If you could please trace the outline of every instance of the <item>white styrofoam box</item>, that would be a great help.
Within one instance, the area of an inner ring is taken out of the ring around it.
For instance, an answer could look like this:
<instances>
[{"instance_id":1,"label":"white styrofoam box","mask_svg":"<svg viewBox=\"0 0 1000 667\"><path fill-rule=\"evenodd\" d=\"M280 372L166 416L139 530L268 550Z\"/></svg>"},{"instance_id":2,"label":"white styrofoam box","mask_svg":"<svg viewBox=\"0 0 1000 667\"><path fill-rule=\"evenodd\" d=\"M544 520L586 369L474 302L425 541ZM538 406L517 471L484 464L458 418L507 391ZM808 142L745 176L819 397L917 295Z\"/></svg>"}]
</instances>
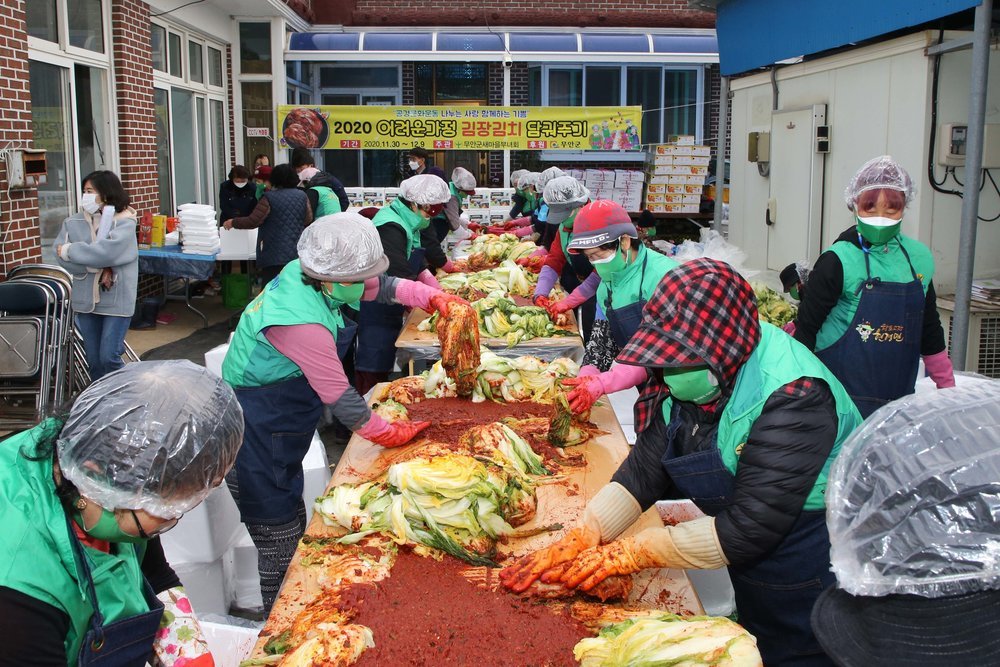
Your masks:
<instances>
[{"instance_id":1,"label":"white styrofoam box","mask_svg":"<svg viewBox=\"0 0 1000 667\"><path fill-rule=\"evenodd\" d=\"M258 565L257 549L248 533L244 530L242 535L233 548L234 570L233 604L242 609L255 609L263 606Z\"/></svg>"},{"instance_id":2,"label":"white styrofoam box","mask_svg":"<svg viewBox=\"0 0 1000 667\"><path fill-rule=\"evenodd\" d=\"M331 477L331 473L325 447L318 433L314 433L310 446L303 460L304 483L303 494L303 500L306 508L307 520L311 520L315 499L324 493Z\"/></svg>"},{"instance_id":3,"label":"white styrofoam box","mask_svg":"<svg viewBox=\"0 0 1000 667\"><path fill-rule=\"evenodd\" d=\"M257 640L259 633L256 629L203 621L200 624L209 649L212 654L215 667L238 667L241 662L249 657Z\"/></svg>"},{"instance_id":4,"label":"white styrofoam box","mask_svg":"<svg viewBox=\"0 0 1000 667\"><path fill-rule=\"evenodd\" d=\"M205 367L210 371L221 377L222 375L222 364L229 346L228 343L216 346L205 353Z\"/></svg>"},{"instance_id":5,"label":"white styrofoam box","mask_svg":"<svg viewBox=\"0 0 1000 667\"><path fill-rule=\"evenodd\" d=\"M490 190L490 207L505 207L509 208L512 204L512 199L514 192L514 188L494 188Z\"/></svg>"},{"instance_id":6,"label":"white styrofoam box","mask_svg":"<svg viewBox=\"0 0 1000 667\"><path fill-rule=\"evenodd\" d=\"M489 188L476 188L474 194L468 196L465 200L466 207L469 209L489 209L491 197Z\"/></svg>"},{"instance_id":7,"label":"white styrofoam box","mask_svg":"<svg viewBox=\"0 0 1000 667\"><path fill-rule=\"evenodd\" d=\"M171 232L164 235L164 246L174 246L179 245L180 241L180 232L175 230L174 232Z\"/></svg>"},{"instance_id":8,"label":"white styrofoam box","mask_svg":"<svg viewBox=\"0 0 1000 667\"><path fill-rule=\"evenodd\" d=\"M234 586L234 565L231 549L218 559L210 562L184 562L171 560L168 553L168 561L182 583L194 609L197 614L227 614L233 599L232 593Z\"/></svg>"},{"instance_id":9,"label":"white styrofoam box","mask_svg":"<svg viewBox=\"0 0 1000 667\"><path fill-rule=\"evenodd\" d=\"M215 215L215 208L210 205L191 203L186 203L178 206L177 209L181 212L198 213L208 211Z\"/></svg>"},{"instance_id":10,"label":"white styrofoam box","mask_svg":"<svg viewBox=\"0 0 1000 667\"><path fill-rule=\"evenodd\" d=\"M249 254L255 252L256 248L256 238L258 230L254 229L245 230L241 229L234 229L228 230L224 228L220 228L219 233L221 253L226 254Z\"/></svg>"},{"instance_id":11,"label":"white styrofoam box","mask_svg":"<svg viewBox=\"0 0 1000 667\"><path fill-rule=\"evenodd\" d=\"M482 225L489 225L490 221L490 210L471 210L467 212L470 221Z\"/></svg>"},{"instance_id":12,"label":"white styrofoam box","mask_svg":"<svg viewBox=\"0 0 1000 667\"><path fill-rule=\"evenodd\" d=\"M617 419L621 425L634 424L634 412L633 410L635 403L638 399L639 393L636 388L629 388L610 394L608 397Z\"/></svg>"},{"instance_id":13,"label":"white styrofoam box","mask_svg":"<svg viewBox=\"0 0 1000 667\"><path fill-rule=\"evenodd\" d=\"M206 500L185 514L172 530L163 534L161 541L168 561L172 563L207 563L217 560L230 549L235 542L242 527L238 509L226 485L224 484L212 491Z\"/></svg>"}]
</instances>

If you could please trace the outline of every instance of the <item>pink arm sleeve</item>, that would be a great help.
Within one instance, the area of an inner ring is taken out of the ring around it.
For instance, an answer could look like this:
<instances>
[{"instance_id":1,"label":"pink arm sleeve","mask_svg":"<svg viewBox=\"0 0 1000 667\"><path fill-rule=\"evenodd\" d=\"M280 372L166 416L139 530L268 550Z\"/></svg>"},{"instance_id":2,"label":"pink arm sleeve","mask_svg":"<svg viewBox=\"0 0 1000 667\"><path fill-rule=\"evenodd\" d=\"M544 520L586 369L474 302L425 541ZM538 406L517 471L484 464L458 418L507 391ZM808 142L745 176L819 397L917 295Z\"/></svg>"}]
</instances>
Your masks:
<instances>
[{"instance_id":1,"label":"pink arm sleeve","mask_svg":"<svg viewBox=\"0 0 1000 667\"><path fill-rule=\"evenodd\" d=\"M647 374L646 367L615 363L608 371L601 374L600 378L606 394L609 394L626 389L637 386L647 379Z\"/></svg>"},{"instance_id":2,"label":"pink arm sleeve","mask_svg":"<svg viewBox=\"0 0 1000 667\"><path fill-rule=\"evenodd\" d=\"M330 331L318 324L303 324L297 325L268 327L264 333L268 341L280 352L301 368L309 384L316 392L324 404L334 404L350 387L349 383L337 354L336 343Z\"/></svg>"},{"instance_id":3,"label":"pink arm sleeve","mask_svg":"<svg viewBox=\"0 0 1000 667\"><path fill-rule=\"evenodd\" d=\"M364 291L361 300L366 301L374 301L379 291L380 283L378 275L364 280Z\"/></svg>"},{"instance_id":4,"label":"pink arm sleeve","mask_svg":"<svg viewBox=\"0 0 1000 667\"><path fill-rule=\"evenodd\" d=\"M512 233L518 238L523 238L530 235L534 233L534 229L530 225L516 228L508 233Z\"/></svg>"},{"instance_id":5,"label":"pink arm sleeve","mask_svg":"<svg viewBox=\"0 0 1000 667\"><path fill-rule=\"evenodd\" d=\"M417 277L420 282L436 289L440 289L440 285L434 276L425 268Z\"/></svg>"},{"instance_id":6,"label":"pink arm sleeve","mask_svg":"<svg viewBox=\"0 0 1000 667\"><path fill-rule=\"evenodd\" d=\"M595 294L601 281L600 276L594 271L569 295L565 299L565 303L573 308L582 304Z\"/></svg>"},{"instance_id":7,"label":"pink arm sleeve","mask_svg":"<svg viewBox=\"0 0 1000 667\"><path fill-rule=\"evenodd\" d=\"M397 283L395 298L401 304L408 307L417 307L431 313L430 298L439 293L439 290L423 283L404 279L399 279Z\"/></svg>"}]
</instances>

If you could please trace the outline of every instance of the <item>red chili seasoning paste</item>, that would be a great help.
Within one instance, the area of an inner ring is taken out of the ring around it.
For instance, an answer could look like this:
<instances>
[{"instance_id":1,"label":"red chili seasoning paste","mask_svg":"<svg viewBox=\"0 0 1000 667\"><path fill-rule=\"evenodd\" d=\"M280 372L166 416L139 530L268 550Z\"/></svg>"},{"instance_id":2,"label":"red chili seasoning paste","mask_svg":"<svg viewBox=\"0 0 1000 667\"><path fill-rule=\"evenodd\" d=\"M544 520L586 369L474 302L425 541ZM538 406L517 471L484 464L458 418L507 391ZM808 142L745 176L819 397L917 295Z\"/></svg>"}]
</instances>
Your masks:
<instances>
[{"instance_id":1,"label":"red chili seasoning paste","mask_svg":"<svg viewBox=\"0 0 1000 667\"><path fill-rule=\"evenodd\" d=\"M374 584L353 584L342 594L340 606L352 616L352 622L369 627L373 633L375 647L365 650L356 664L360 667L395 665L467 665L479 667L484 665L517 667L574 665L573 648L580 639L591 635L584 626L565 613L535 601L478 587L460 574L463 565L449 556L440 561L401 551L388 578Z\"/></svg>"},{"instance_id":2,"label":"red chili seasoning paste","mask_svg":"<svg viewBox=\"0 0 1000 667\"><path fill-rule=\"evenodd\" d=\"M474 403L467 399L453 398L426 399L406 406L410 421L429 421L433 424L420 435L431 440L447 443L457 442L463 433L474 426L487 424L498 421L505 417L523 418L534 417L551 417L552 406L530 402L501 403L490 401Z\"/></svg>"}]
</instances>

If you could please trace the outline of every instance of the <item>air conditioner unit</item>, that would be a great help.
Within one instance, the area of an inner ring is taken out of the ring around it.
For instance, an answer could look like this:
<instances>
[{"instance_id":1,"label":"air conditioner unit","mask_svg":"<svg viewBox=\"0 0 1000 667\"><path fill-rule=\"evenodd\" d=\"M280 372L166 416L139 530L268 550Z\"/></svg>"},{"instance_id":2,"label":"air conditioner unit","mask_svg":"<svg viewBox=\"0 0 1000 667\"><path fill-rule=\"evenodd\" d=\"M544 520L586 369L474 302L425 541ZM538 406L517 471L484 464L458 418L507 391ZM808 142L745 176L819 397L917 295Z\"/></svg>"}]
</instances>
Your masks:
<instances>
[{"instance_id":1,"label":"air conditioner unit","mask_svg":"<svg viewBox=\"0 0 1000 667\"><path fill-rule=\"evenodd\" d=\"M966 365L967 370L994 378L1000 378L1000 304L989 304L979 301L973 301L970 311L969 338L967 346ZM951 331L955 308L953 297L947 296L937 298L938 310L944 330L949 354L952 350Z\"/></svg>"}]
</instances>

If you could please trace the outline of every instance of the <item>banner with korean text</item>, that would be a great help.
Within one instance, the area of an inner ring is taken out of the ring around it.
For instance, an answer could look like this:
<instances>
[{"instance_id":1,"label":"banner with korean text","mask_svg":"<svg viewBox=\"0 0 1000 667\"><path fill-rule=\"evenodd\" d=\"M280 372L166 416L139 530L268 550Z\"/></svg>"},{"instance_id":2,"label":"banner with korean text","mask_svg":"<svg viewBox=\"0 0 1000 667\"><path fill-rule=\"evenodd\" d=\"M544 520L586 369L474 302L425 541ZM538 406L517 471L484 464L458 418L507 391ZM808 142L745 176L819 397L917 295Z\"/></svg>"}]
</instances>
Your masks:
<instances>
[{"instance_id":1,"label":"banner with korean text","mask_svg":"<svg viewBox=\"0 0 1000 667\"><path fill-rule=\"evenodd\" d=\"M478 106L308 106L280 105L278 109L278 135L281 148L352 149L406 149L416 146L435 150L640 150L642 107L502 107Z\"/></svg>"}]
</instances>

